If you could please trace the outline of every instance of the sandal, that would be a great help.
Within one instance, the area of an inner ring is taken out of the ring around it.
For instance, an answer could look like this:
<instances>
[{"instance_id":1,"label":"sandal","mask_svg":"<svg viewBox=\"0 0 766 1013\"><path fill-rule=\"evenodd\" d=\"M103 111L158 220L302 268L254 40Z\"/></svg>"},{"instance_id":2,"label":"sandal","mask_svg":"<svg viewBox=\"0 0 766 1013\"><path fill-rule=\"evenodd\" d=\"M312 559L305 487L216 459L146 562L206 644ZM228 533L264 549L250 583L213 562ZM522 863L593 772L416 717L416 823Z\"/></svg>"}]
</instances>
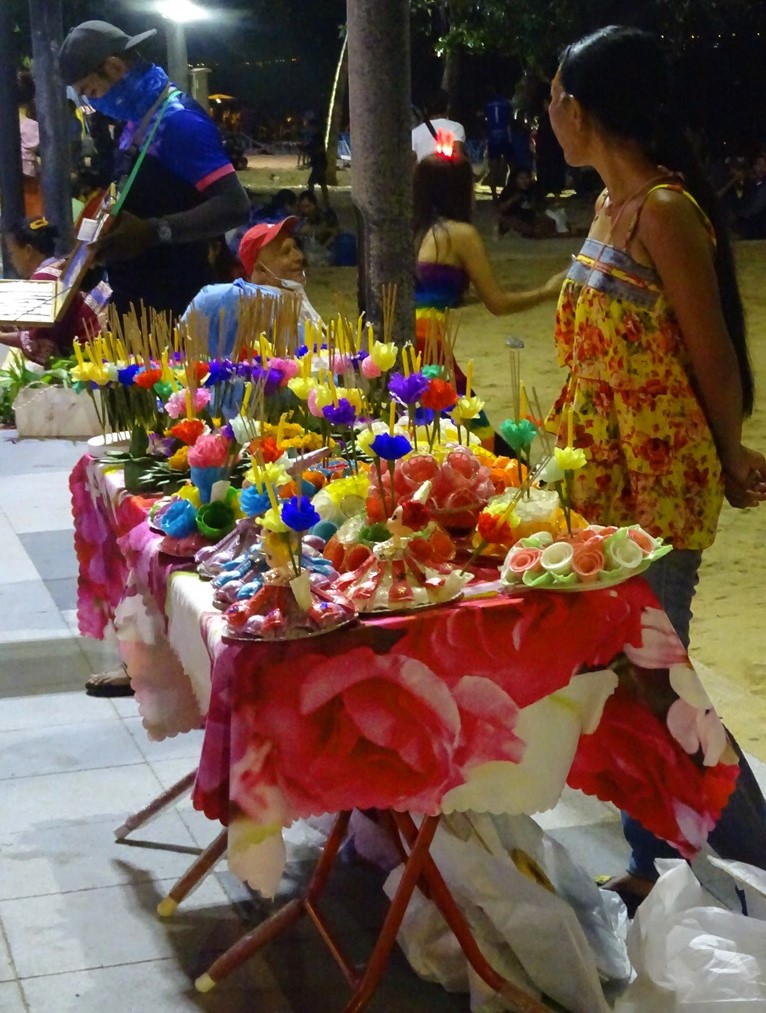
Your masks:
<instances>
[{"instance_id":1,"label":"sandal","mask_svg":"<svg viewBox=\"0 0 766 1013\"><path fill-rule=\"evenodd\" d=\"M134 695L134 690L130 682L130 678L124 665L118 668L91 676L87 681L85 685L86 694L96 697L122 697Z\"/></svg>"}]
</instances>

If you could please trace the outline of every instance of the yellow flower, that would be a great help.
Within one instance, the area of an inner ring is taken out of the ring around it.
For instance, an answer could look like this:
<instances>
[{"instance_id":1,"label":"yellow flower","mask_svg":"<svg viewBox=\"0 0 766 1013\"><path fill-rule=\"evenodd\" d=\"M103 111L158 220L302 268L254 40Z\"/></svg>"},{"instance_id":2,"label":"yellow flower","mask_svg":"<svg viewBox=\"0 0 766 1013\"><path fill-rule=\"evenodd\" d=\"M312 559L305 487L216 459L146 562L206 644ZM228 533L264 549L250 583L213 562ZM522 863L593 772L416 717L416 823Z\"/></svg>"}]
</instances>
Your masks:
<instances>
[{"instance_id":1,"label":"yellow flower","mask_svg":"<svg viewBox=\"0 0 766 1013\"><path fill-rule=\"evenodd\" d=\"M277 533L283 533L290 530L281 517L280 513L272 507L260 518L261 525L268 530Z\"/></svg>"},{"instance_id":2,"label":"yellow flower","mask_svg":"<svg viewBox=\"0 0 766 1013\"><path fill-rule=\"evenodd\" d=\"M586 466L587 460L585 453L582 449L570 447L555 447L554 452L555 461L562 471L576 471Z\"/></svg>"},{"instance_id":3,"label":"yellow flower","mask_svg":"<svg viewBox=\"0 0 766 1013\"><path fill-rule=\"evenodd\" d=\"M265 488L264 478L272 488L277 488L288 483L290 479L283 465L276 462L269 462L264 464L263 468L253 464L244 477L248 484L256 486L259 492L263 492Z\"/></svg>"},{"instance_id":4,"label":"yellow flower","mask_svg":"<svg viewBox=\"0 0 766 1013\"><path fill-rule=\"evenodd\" d=\"M307 432L281 441L281 448L294 448L303 451L311 451L319 448L325 444L322 436L318 433ZM330 440L330 446L334 446L334 441Z\"/></svg>"},{"instance_id":5,"label":"yellow flower","mask_svg":"<svg viewBox=\"0 0 766 1013\"><path fill-rule=\"evenodd\" d=\"M175 452L169 459L168 464L170 469L175 471L184 472L189 470L188 459L188 453L189 449L187 445L183 445L180 449Z\"/></svg>"},{"instance_id":6,"label":"yellow flower","mask_svg":"<svg viewBox=\"0 0 766 1013\"><path fill-rule=\"evenodd\" d=\"M317 381L310 377L295 376L288 381L287 386L299 399L305 402L308 398L310 390L317 386Z\"/></svg>"},{"instance_id":7,"label":"yellow flower","mask_svg":"<svg viewBox=\"0 0 766 1013\"><path fill-rule=\"evenodd\" d=\"M452 418L457 424L461 424L478 416L484 407L485 403L477 395L460 397L452 412Z\"/></svg>"},{"instance_id":8,"label":"yellow flower","mask_svg":"<svg viewBox=\"0 0 766 1013\"><path fill-rule=\"evenodd\" d=\"M353 407L355 408L357 412L361 411L362 405L362 401L361 392L356 388L335 387L338 399L342 398L346 398Z\"/></svg>"},{"instance_id":9,"label":"yellow flower","mask_svg":"<svg viewBox=\"0 0 766 1013\"><path fill-rule=\"evenodd\" d=\"M191 485L187 485L180 488L177 494L180 498L185 499L192 503L196 508L200 508L201 502L199 492L196 486Z\"/></svg>"},{"instance_id":10,"label":"yellow flower","mask_svg":"<svg viewBox=\"0 0 766 1013\"><path fill-rule=\"evenodd\" d=\"M320 410L328 405L333 404L333 397L329 387L323 387L317 385L314 390L315 396L315 404L317 409Z\"/></svg>"},{"instance_id":11,"label":"yellow flower","mask_svg":"<svg viewBox=\"0 0 766 1013\"><path fill-rule=\"evenodd\" d=\"M370 356L377 367L383 372L390 370L395 364L398 356L398 349L395 343L391 342L386 343L375 341L370 352Z\"/></svg>"},{"instance_id":12,"label":"yellow flower","mask_svg":"<svg viewBox=\"0 0 766 1013\"><path fill-rule=\"evenodd\" d=\"M353 497L365 500L367 496L370 483L367 475L359 474L329 482L323 490L337 507L345 497Z\"/></svg>"},{"instance_id":13,"label":"yellow flower","mask_svg":"<svg viewBox=\"0 0 766 1013\"><path fill-rule=\"evenodd\" d=\"M94 383L99 386L103 386L110 382L112 378L110 371L105 365L88 362L85 362L81 365L77 365L72 368L70 372L72 379L77 382L88 383Z\"/></svg>"}]
</instances>

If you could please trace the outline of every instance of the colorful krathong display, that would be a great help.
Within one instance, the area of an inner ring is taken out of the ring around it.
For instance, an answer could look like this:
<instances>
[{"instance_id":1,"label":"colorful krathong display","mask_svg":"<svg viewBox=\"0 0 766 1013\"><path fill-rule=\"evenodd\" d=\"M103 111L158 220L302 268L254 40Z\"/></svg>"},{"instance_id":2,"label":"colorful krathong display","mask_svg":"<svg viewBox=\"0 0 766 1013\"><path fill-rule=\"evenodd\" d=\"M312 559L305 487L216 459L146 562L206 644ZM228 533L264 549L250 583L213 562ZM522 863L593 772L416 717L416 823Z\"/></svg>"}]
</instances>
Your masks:
<instances>
[{"instance_id":1,"label":"colorful krathong display","mask_svg":"<svg viewBox=\"0 0 766 1013\"><path fill-rule=\"evenodd\" d=\"M263 295L240 309L231 353L214 355L211 322L193 318L173 329L158 315L112 318L111 330L78 347L71 379L96 400L104 426L131 432L130 449L120 455L129 491L170 493L156 503L149 522L162 536L161 551L178 558L196 559L200 575L212 582L214 604L222 610L226 634L234 638L287 639L318 634L362 616L437 605L458 598L487 567L501 567L496 587L568 590L605 586L638 573L669 549L637 527L619 530L588 525L571 507L575 472L587 462L583 451L572 446L571 411L567 446L557 446L544 429L535 393L533 413L519 373L518 353L511 352L511 416L498 426L507 453L496 453L482 446L470 427L485 405L472 389L472 363L466 364L466 394L458 395L452 366L454 341L399 348L390 338L395 292L388 291L381 337L361 317L354 323L340 317L320 327L307 322L298 327L295 304Z\"/></svg>"}]
</instances>

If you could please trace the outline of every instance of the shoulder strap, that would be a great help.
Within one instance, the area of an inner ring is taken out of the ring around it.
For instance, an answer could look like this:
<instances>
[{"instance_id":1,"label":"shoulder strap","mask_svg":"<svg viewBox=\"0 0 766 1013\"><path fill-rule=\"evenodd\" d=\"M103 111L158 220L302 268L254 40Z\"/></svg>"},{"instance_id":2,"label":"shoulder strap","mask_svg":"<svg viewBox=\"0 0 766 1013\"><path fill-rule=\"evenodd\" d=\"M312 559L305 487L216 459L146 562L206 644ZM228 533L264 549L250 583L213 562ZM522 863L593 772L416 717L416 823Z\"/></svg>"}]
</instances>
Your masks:
<instances>
[{"instance_id":1,"label":"shoulder strap","mask_svg":"<svg viewBox=\"0 0 766 1013\"><path fill-rule=\"evenodd\" d=\"M162 119L171 101L181 93L180 89L172 88L169 84L155 103L145 115L138 127L134 138L145 130L154 112L160 107L154 123L142 145L131 171L110 211L112 216L116 216L122 208Z\"/></svg>"},{"instance_id":2,"label":"shoulder strap","mask_svg":"<svg viewBox=\"0 0 766 1013\"><path fill-rule=\"evenodd\" d=\"M636 210L629 226L625 244L627 249L634 236L639 223L640 215L649 196L657 190L668 189L683 195L692 203L697 210L702 220L703 225L712 243L716 246L716 237L714 228L707 215L692 194L688 192L681 183L677 182L658 183L648 190L639 206Z\"/></svg>"},{"instance_id":3,"label":"shoulder strap","mask_svg":"<svg viewBox=\"0 0 766 1013\"><path fill-rule=\"evenodd\" d=\"M433 124L428 116L424 116L424 120L423 121L429 131L434 139L437 140L437 132Z\"/></svg>"}]
</instances>

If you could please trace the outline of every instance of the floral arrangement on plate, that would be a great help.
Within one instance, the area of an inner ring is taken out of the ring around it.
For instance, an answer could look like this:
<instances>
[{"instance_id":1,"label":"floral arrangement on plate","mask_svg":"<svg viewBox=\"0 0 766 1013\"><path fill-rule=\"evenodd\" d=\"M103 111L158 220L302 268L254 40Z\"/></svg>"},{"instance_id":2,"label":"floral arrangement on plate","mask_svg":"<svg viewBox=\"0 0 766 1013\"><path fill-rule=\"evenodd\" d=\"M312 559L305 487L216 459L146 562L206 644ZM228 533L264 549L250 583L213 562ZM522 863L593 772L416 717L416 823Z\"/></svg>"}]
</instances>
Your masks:
<instances>
[{"instance_id":1,"label":"floral arrangement on plate","mask_svg":"<svg viewBox=\"0 0 766 1013\"><path fill-rule=\"evenodd\" d=\"M501 567L501 579L510 586L569 591L578 591L603 588L615 585L643 572L655 561L671 551L671 546L663 543L662 539L653 537L638 525L620 528L590 525L555 537L548 531L541 531L519 540L509 550Z\"/></svg>"}]
</instances>

